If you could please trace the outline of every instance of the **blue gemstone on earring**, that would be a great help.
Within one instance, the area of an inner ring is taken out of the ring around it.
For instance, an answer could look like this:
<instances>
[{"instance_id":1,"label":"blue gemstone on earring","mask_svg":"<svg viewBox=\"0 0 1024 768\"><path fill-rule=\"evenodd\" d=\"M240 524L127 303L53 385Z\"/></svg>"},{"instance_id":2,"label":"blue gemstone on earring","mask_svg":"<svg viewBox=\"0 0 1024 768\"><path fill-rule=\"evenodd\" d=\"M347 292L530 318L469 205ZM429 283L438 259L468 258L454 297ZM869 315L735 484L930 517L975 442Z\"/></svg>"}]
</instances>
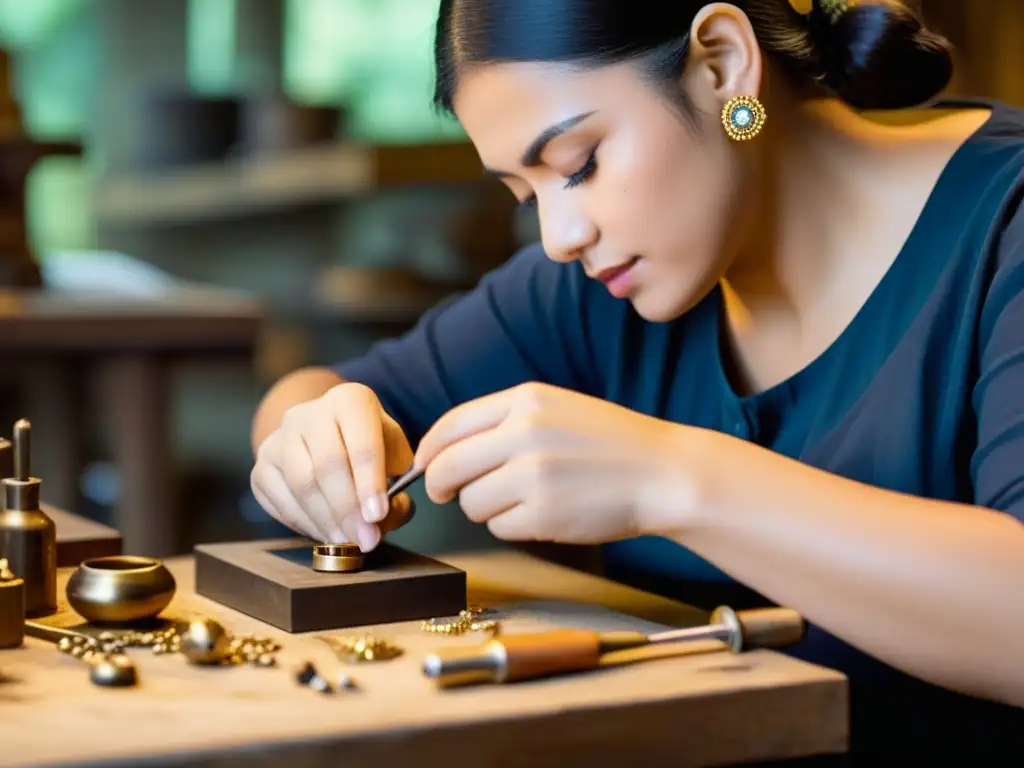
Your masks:
<instances>
[{"instance_id":1,"label":"blue gemstone on earring","mask_svg":"<svg viewBox=\"0 0 1024 768\"><path fill-rule=\"evenodd\" d=\"M737 106L732 113L732 121L735 126L740 129L747 128L753 120L753 114L749 107L743 106Z\"/></svg>"}]
</instances>

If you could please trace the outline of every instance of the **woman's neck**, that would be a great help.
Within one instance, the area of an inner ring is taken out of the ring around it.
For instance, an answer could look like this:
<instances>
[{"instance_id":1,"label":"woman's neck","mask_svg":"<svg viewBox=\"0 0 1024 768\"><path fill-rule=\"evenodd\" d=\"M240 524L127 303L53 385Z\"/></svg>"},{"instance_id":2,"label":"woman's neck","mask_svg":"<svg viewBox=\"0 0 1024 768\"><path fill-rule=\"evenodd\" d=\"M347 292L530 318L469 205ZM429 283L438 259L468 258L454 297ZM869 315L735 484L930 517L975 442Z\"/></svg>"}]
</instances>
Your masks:
<instances>
[{"instance_id":1,"label":"woman's neck","mask_svg":"<svg viewBox=\"0 0 1024 768\"><path fill-rule=\"evenodd\" d=\"M821 353L850 322L900 252L946 163L956 150L988 117L985 110L961 111L898 126L867 119L834 99L808 100L777 93L769 105L769 123L756 142L754 208L736 259L727 271L724 282L729 330L743 355L745 342L753 358L766 344L777 357L779 349L793 349L797 359L782 362L780 370L761 375L751 370L751 379L767 385Z\"/></svg>"},{"instance_id":2,"label":"woman's neck","mask_svg":"<svg viewBox=\"0 0 1024 768\"><path fill-rule=\"evenodd\" d=\"M752 198L756 201L743 243L726 277L734 291L754 303L786 304L799 313L813 299L853 243L862 237L865 225L874 220L879 204L876 188L895 140L887 129L864 119L836 100L799 101L774 98L768 123L754 157L756 185Z\"/></svg>"}]
</instances>

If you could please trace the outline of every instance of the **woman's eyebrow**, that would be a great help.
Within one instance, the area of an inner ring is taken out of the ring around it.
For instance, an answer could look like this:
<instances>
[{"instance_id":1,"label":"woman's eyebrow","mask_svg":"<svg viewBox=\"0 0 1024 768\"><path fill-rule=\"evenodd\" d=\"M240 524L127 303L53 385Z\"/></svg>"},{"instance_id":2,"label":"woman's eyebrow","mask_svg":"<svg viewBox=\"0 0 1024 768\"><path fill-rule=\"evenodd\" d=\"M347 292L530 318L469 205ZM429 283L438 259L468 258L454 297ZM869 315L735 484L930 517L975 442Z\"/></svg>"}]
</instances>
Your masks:
<instances>
[{"instance_id":1,"label":"woman's eyebrow","mask_svg":"<svg viewBox=\"0 0 1024 768\"><path fill-rule=\"evenodd\" d=\"M535 167L541 163L541 155L548 144L557 137L596 113L592 111L579 114L552 125L541 132L531 143L524 153L520 162L523 167ZM500 177L513 175L507 172L493 169L485 169L488 175Z\"/></svg>"}]
</instances>

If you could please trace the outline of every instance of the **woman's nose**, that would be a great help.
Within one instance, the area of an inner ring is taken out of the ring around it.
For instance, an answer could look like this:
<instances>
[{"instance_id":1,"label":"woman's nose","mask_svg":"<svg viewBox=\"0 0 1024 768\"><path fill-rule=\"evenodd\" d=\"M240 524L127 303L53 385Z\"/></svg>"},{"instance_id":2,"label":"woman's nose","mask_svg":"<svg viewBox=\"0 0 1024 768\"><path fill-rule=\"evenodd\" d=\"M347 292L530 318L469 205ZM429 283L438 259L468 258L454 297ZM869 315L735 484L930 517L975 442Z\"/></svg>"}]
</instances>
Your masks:
<instances>
[{"instance_id":1,"label":"woman's nose","mask_svg":"<svg viewBox=\"0 0 1024 768\"><path fill-rule=\"evenodd\" d=\"M568 262L578 259L580 255L596 243L598 230L595 224L587 217L579 213L563 210L542 211L540 215L541 239L547 256L554 261Z\"/></svg>"}]
</instances>

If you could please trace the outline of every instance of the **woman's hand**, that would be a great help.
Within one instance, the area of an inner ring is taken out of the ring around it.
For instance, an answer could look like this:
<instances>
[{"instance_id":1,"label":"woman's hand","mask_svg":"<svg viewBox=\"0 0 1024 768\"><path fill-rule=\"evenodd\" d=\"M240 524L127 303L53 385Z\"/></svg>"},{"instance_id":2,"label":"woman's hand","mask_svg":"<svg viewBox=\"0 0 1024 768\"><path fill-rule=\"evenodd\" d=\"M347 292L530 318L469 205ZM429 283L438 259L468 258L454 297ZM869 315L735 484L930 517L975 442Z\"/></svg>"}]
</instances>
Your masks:
<instances>
[{"instance_id":1,"label":"woman's hand","mask_svg":"<svg viewBox=\"0 0 1024 768\"><path fill-rule=\"evenodd\" d=\"M458 497L462 509L471 520L486 524L495 536L509 540L542 540L566 543L599 543L670 530L694 505L696 483L694 478L702 431L655 419L599 399L547 385L530 383L462 404L439 419L421 441L416 454L416 466L426 467L426 490L431 499L441 504Z\"/></svg>"},{"instance_id":2,"label":"woman's hand","mask_svg":"<svg viewBox=\"0 0 1024 768\"><path fill-rule=\"evenodd\" d=\"M318 398L292 407L285 414L278 428L260 444L251 476L251 487L258 502L275 519L310 538L333 543L357 543L364 552L375 548L382 534L407 522L411 505L407 496L400 494L389 505L385 496L387 477L406 471L412 460L412 452L402 429L384 411L373 391L359 383L342 383Z\"/></svg>"}]
</instances>

